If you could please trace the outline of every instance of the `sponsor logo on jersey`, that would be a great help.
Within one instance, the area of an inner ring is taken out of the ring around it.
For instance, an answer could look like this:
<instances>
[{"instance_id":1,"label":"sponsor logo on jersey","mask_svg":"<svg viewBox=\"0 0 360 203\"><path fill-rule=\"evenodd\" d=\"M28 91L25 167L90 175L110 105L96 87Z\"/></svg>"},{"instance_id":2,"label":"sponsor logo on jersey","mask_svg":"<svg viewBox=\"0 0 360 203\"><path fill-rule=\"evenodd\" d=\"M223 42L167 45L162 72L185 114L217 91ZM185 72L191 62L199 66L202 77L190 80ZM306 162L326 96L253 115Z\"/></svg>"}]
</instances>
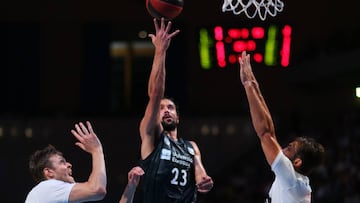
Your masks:
<instances>
[{"instance_id":1,"label":"sponsor logo on jersey","mask_svg":"<svg viewBox=\"0 0 360 203\"><path fill-rule=\"evenodd\" d=\"M171 150L167 149L164 149L164 147L161 151L160 159L166 160L170 160L171 158Z\"/></svg>"}]
</instances>

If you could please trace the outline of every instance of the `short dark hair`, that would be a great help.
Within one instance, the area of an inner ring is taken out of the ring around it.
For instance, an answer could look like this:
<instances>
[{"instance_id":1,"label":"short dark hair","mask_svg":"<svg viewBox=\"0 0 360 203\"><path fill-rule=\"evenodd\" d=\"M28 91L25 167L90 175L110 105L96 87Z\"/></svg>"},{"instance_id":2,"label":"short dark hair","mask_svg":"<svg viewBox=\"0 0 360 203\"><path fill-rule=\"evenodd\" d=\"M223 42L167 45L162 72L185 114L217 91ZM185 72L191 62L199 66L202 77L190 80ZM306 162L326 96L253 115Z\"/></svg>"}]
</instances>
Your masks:
<instances>
[{"instance_id":1,"label":"short dark hair","mask_svg":"<svg viewBox=\"0 0 360 203\"><path fill-rule=\"evenodd\" d=\"M57 154L62 156L62 153L55 148L54 146L49 144L49 145L44 148L40 150L35 151L30 157L29 162L29 167L30 173L35 181L36 182L38 183L44 180L46 180L46 178L43 172L43 169L49 167L47 168L51 168L52 166L50 161L50 157Z\"/></svg>"},{"instance_id":2,"label":"short dark hair","mask_svg":"<svg viewBox=\"0 0 360 203\"><path fill-rule=\"evenodd\" d=\"M314 169L323 163L325 155L325 151L324 147L313 138L302 136L303 137L298 137L293 140L299 143L297 152L296 156L302 159L302 164L299 170L299 172L305 175L309 175Z\"/></svg>"}]
</instances>

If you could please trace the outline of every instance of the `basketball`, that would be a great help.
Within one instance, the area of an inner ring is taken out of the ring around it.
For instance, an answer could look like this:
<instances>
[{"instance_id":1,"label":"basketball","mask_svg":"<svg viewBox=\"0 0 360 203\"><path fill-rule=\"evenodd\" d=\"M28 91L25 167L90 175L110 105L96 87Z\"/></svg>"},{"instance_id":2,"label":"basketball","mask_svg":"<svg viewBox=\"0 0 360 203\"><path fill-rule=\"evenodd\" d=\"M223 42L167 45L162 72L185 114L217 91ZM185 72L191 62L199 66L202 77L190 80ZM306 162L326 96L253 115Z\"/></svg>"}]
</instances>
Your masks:
<instances>
[{"instance_id":1,"label":"basketball","mask_svg":"<svg viewBox=\"0 0 360 203\"><path fill-rule=\"evenodd\" d=\"M184 3L183 0L146 0L146 6L147 10L151 16L157 19L161 19L163 17L167 20L171 20L178 16L181 12L182 12Z\"/></svg>"}]
</instances>

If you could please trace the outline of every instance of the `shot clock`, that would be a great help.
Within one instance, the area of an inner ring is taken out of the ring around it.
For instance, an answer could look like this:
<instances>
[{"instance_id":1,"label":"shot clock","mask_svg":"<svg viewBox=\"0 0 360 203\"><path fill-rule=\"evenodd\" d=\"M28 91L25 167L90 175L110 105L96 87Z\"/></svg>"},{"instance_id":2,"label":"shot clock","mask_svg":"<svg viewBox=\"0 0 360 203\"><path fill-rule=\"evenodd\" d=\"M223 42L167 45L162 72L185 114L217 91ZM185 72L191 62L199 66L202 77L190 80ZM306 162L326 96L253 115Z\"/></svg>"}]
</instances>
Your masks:
<instances>
[{"instance_id":1,"label":"shot clock","mask_svg":"<svg viewBox=\"0 0 360 203\"><path fill-rule=\"evenodd\" d=\"M237 63L238 57L245 50L250 53L254 62L263 64L267 66L273 66L288 67L290 62L291 46L291 41L292 27L289 25L280 26L274 25L270 25L267 27L262 26L244 27L227 27L219 25L211 28L203 28L199 29L199 50L200 64L202 69L210 69L214 67L225 68L229 65Z\"/></svg>"}]
</instances>

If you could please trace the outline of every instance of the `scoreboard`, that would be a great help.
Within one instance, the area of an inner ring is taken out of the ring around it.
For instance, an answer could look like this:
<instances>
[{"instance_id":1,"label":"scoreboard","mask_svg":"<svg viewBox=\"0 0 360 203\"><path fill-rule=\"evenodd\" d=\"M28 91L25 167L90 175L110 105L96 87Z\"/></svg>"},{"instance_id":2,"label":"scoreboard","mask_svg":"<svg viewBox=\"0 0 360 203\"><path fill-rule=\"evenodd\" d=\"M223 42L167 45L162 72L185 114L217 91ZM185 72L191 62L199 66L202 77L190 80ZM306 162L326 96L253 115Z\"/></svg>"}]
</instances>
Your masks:
<instances>
[{"instance_id":1,"label":"scoreboard","mask_svg":"<svg viewBox=\"0 0 360 203\"><path fill-rule=\"evenodd\" d=\"M241 54L241 52L245 50L250 53L254 62L263 64L267 66L273 66L288 67L291 61L290 54L291 56L291 43L292 27L289 25L277 26L279 25L260 26L246 27L228 27L217 25L210 28L200 28L198 34L198 46L201 69L210 69L215 67L220 68L225 68L229 65L237 63L238 58Z\"/></svg>"}]
</instances>

